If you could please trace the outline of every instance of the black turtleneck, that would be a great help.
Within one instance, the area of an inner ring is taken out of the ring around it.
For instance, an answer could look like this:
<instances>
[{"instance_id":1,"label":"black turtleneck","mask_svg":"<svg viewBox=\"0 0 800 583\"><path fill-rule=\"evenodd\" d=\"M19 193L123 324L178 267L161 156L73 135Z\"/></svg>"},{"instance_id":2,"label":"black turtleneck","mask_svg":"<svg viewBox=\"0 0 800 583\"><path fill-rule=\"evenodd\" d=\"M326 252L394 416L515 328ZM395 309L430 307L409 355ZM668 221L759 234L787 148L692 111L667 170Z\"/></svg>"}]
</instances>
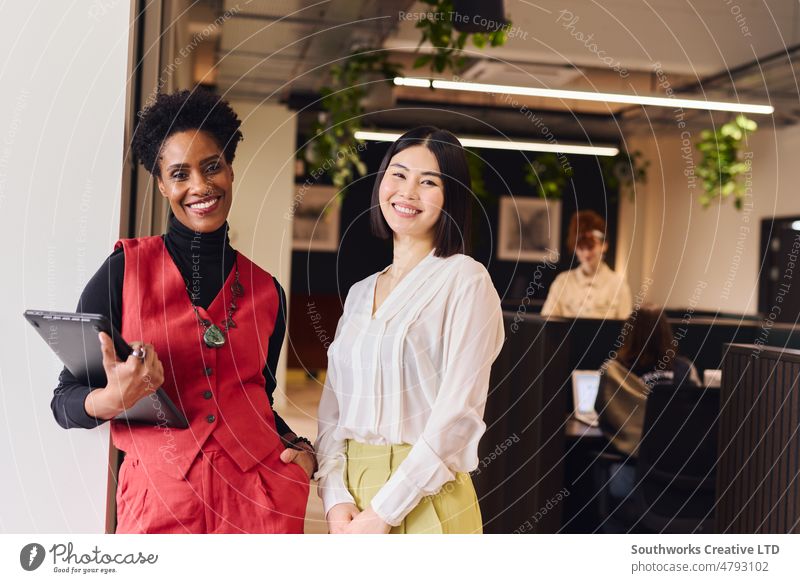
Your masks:
<instances>
[{"instance_id":1,"label":"black turtleneck","mask_svg":"<svg viewBox=\"0 0 800 583\"><path fill-rule=\"evenodd\" d=\"M229 242L227 223L212 233L196 233L179 222L174 216L170 216L168 231L163 237L168 252L187 283L187 293L191 294L196 305L207 308L217 295L234 265L235 253ZM117 330L122 329L122 301L125 258L123 249L119 248L113 252L87 284L82 293L76 311L80 312L102 314L108 318ZM87 415L84 405L85 398L92 389L80 383L65 367L61 372L51 405L56 421L64 428L94 428L105 421ZM276 384L275 373L285 334L286 303L285 292L275 279L280 303L274 330L269 342L267 358L263 372L266 380L265 388L271 405ZM280 436L292 431L279 415L275 413L276 426Z\"/></svg>"}]
</instances>

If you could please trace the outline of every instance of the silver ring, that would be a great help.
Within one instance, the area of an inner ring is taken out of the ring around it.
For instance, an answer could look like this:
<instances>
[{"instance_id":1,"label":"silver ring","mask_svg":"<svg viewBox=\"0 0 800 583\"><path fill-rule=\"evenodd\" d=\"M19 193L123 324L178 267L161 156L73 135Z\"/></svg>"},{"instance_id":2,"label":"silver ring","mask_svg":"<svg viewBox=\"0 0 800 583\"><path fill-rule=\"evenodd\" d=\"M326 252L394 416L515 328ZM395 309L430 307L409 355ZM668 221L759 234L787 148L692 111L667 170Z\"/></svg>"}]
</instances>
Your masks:
<instances>
[{"instance_id":1,"label":"silver ring","mask_svg":"<svg viewBox=\"0 0 800 583\"><path fill-rule=\"evenodd\" d=\"M134 348L131 354L135 357L141 359L139 360L144 360L146 355L146 352L144 347L138 347Z\"/></svg>"}]
</instances>

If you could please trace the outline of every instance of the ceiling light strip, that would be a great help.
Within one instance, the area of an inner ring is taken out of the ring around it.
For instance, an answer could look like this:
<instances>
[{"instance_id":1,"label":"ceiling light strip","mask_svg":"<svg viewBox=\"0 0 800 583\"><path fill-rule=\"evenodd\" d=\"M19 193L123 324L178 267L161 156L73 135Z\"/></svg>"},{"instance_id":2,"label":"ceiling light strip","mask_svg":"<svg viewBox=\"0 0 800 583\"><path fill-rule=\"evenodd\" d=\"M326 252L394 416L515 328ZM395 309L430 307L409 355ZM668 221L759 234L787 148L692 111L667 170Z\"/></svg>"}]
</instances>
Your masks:
<instances>
[{"instance_id":1,"label":"ceiling light strip","mask_svg":"<svg viewBox=\"0 0 800 583\"><path fill-rule=\"evenodd\" d=\"M619 153L618 148L611 146L591 146L575 144L567 144L505 140L496 140L473 137L457 137L463 146L479 148L517 151L548 152L568 154L602 156L613 156ZM358 131L354 134L356 139L364 140L390 142L396 141L402 134L394 132L370 131Z\"/></svg>"},{"instance_id":2,"label":"ceiling light strip","mask_svg":"<svg viewBox=\"0 0 800 583\"><path fill-rule=\"evenodd\" d=\"M442 80L431 80L418 78L398 77L394 79L395 85L472 92L517 95L525 96L598 102L655 106L662 107L734 112L768 115L774 113L774 107L768 105L746 104L742 103L698 100L673 97L661 97L594 92L551 89Z\"/></svg>"}]
</instances>

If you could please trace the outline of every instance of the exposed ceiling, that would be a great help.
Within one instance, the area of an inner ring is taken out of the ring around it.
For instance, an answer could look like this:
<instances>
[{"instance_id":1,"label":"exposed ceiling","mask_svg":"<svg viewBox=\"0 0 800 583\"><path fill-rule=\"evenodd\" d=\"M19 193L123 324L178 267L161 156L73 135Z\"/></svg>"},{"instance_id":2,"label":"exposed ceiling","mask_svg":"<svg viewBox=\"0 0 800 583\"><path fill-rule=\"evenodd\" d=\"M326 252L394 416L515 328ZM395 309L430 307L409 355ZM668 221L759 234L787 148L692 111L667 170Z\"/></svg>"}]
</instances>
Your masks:
<instances>
[{"instance_id":1,"label":"exposed ceiling","mask_svg":"<svg viewBox=\"0 0 800 583\"><path fill-rule=\"evenodd\" d=\"M468 45L468 65L458 75L464 79L503 84L665 96L667 89L708 99L727 99L776 105L776 122L785 124L800 119L799 91L793 62L800 39L800 4L791 0L682 1L678 0L536 0L505 0L505 10L514 27L505 46L478 50ZM383 47L391 52L392 60L404 65L407 76L429 76L429 71L412 69L420 34L414 23L426 5L407 0L291 0L238 2L217 0L204 2L219 16L228 11L220 26L215 81L219 90L234 99L275 100L312 111L321 87L328 82L328 68L354 50L366 47ZM518 114L499 98L479 94L400 87L394 88L391 111L375 112L370 121L377 126L400 127L410 122L440 116L446 106L454 123L466 131L480 132L488 123L504 132L520 131ZM526 97L517 103L535 111L560 131L562 139L590 134L598 138L619 135L618 123L635 123L647 114L650 123L670 123L673 114L667 109Z\"/></svg>"},{"instance_id":2,"label":"exposed ceiling","mask_svg":"<svg viewBox=\"0 0 800 583\"><path fill-rule=\"evenodd\" d=\"M326 83L328 68L358 47L379 47L395 25L395 19L386 15L408 9L412 2L405 0L383 0L379 2L344 0L313 1L303 0L252 1L244 5L233 0L225 0L222 10L233 14L223 23L218 62L218 86L233 97L288 100L292 93L316 93Z\"/></svg>"},{"instance_id":3,"label":"exposed ceiling","mask_svg":"<svg viewBox=\"0 0 800 583\"><path fill-rule=\"evenodd\" d=\"M667 73L702 77L736 67L800 41L800 6L793 0L693 0L536 0L505 0L505 10L519 34L511 36L506 44L488 51L494 58L516 62L543 63L565 66L596 67L602 64L597 54L600 50L629 70L652 71L653 63L659 63ZM401 21L397 32L387 42L387 46L413 47L418 36L412 21Z\"/></svg>"}]
</instances>

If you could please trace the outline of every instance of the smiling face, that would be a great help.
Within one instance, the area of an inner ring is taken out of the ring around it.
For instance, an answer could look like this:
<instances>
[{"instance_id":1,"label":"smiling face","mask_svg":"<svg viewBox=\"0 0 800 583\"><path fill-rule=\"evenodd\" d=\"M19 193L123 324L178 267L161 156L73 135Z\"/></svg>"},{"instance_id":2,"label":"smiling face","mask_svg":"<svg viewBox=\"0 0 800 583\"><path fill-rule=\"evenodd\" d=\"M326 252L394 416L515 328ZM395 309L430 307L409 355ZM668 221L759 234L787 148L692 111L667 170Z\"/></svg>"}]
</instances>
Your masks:
<instances>
[{"instance_id":1,"label":"smiling face","mask_svg":"<svg viewBox=\"0 0 800 583\"><path fill-rule=\"evenodd\" d=\"M226 222L232 203L233 170L226 160L222 150L211 135L201 130L191 130L176 133L169 137L162 149L159 161L160 175L157 179L159 189L162 195L167 198L174 215L183 225L197 232L206 233L219 229Z\"/></svg>"},{"instance_id":2,"label":"smiling face","mask_svg":"<svg viewBox=\"0 0 800 583\"><path fill-rule=\"evenodd\" d=\"M408 236L414 238L433 239L435 227L441 215L444 198L444 187L437 159L429 149L421 145L408 148L394 155L389 162L379 188L379 201L382 214L395 236Z\"/></svg>"},{"instance_id":3,"label":"smiling face","mask_svg":"<svg viewBox=\"0 0 800 583\"><path fill-rule=\"evenodd\" d=\"M576 255L583 269L588 273L593 273L599 266L608 247L607 243L602 242L601 239L592 235L588 235L581 239L575 249Z\"/></svg>"}]
</instances>

